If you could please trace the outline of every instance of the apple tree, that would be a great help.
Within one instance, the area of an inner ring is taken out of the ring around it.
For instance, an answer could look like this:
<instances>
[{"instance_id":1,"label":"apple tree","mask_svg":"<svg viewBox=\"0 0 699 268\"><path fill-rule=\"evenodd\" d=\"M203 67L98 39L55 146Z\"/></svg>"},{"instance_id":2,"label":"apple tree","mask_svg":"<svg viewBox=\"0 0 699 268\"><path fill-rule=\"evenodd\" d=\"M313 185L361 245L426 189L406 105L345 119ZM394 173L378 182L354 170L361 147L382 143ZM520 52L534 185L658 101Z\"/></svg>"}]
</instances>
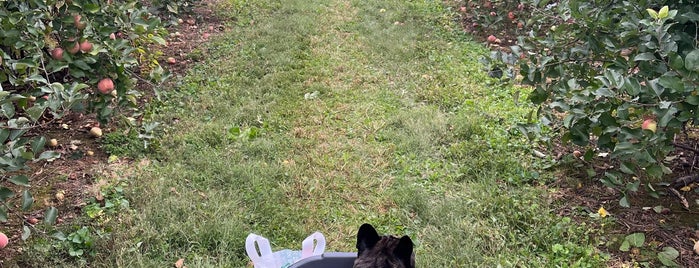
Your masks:
<instances>
[{"instance_id":1,"label":"apple tree","mask_svg":"<svg viewBox=\"0 0 699 268\"><path fill-rule=\"evenodd\" d=\"M652 190L650 182L664 178L671 173L672 158L666 157L677 148L677 138L688 138L685 131L695 125L699 114L699 52L697 40L699 23L699 7L695 0L635 1L561 1L528 0L522 1L533 12L526 25L532 30L518 37L517 43L506 50L493 52L489 61L490 68L503 68L507 79L531 86L530 100L538 107L526 123L518 127L529 138L552 142L551 136L558 136L564 143L577 145L586 149L582 157L588 161L601 155L613 159L615 168L599 174L605 184L627 190L637 190L641 181L629 179L634 176L644 178L643 184ZM624 197L620 204L628 205Z\"/></svg>"},{"instance_id":2,"label":"apple tree","mask_svg":"<svg viewBox=\"0 0 699 268\"><path fill-rule=\"evenodd\" d=\"M55 159L61 156L57 152L44 150L47 140L40 131L51 122L75 110L88 114L94 114L100 122L107 122L118 110L136 112L137 99L143 94L134 88L136 78L157 83L164 77L162 68L148 55L155 55L152 44L164 44L165 31L158 17L151 14L138 0L111 0L107 1L87 0L34 0L30 1L8 0L0 2L0 180L0 222L6 221L8 209L18 207L27 210L31 209L33 202L29 189L31 178L25 175L29 162ZM48 209L47 214L48 223L56 217L55 209ZM18 189L22 192L18 205L10 205L6 202L15 202Z\"/></svg>"}]
</instances>

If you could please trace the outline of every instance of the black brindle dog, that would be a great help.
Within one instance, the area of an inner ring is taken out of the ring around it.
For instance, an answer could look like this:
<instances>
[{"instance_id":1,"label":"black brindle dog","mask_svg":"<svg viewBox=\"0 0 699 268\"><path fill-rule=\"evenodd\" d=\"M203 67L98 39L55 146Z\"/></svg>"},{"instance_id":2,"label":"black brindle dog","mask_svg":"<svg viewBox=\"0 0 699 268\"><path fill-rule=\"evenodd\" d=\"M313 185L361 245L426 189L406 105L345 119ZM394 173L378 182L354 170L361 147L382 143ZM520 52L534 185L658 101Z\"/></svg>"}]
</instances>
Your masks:
<instances>
[{"instance_id":1,"label":"black brindle dog","mask_svg":"<svg viewBox=\"0 0 699 268\"><path fill-rule=\"evenodd\" d=\"M392 236L379 236L377 232L371 224L363 224L360 228L357 234L357 242L358 256L354 263L354 268L415 268L415 259L412 240L407 235L400 238Z\"/></svg>"}]
</instances>

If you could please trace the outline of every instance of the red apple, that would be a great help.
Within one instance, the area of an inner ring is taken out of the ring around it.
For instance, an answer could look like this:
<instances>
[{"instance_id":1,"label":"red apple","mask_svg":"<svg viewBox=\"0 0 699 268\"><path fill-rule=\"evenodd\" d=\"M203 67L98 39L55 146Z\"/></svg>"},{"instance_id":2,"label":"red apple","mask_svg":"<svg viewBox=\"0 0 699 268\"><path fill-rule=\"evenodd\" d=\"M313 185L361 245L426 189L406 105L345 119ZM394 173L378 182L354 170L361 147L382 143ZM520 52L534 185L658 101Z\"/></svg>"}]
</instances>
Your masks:
<instances>
[{"instance_id":1,"label":"red apple","mask_svg":"<svg viewBox=\"0 0 699 268\"><path fill-rule=\"evenodd\" d=\"M491 11L490 14L490 16L494 16L493 17L497 16L497 13L493 11Z\"/></svg>"},{"instance_id":2,"label":"red apple","mask_svg":"<svg viewBox=\"0 0 699 268\"><path fill-rule=\"evenodd\" d=\"M516 20L515 19L515 15L514 13L510 11L508 14L508 18L512 21Z\"/></svg>"},{"instance_id":3,"label":"red apple","mask_svg":"<svg viewBox=\"0 0 699 268\"><path fill-rule=\"evenodd\" d=\"M77 29L81 30L85 28L87 23L81 22L81 15L77 14L73 16L74 21L74 25L75 23Z\"/></svg>"},{"instance_id":4,"label":"red apple","mask_svg":"<svg viewBox=\"0 0 699 268\"><path fill-rule=\"evenodd\" d=\"M102 78L98 83L97 88L98 86L98 91L103 94L109 94L113 89L114 91L114 84L111 78Z\"/></svg>"},{"instance_id":5,"label":"red apple","mask_svg":"<svg viewBox=\"0 0 699 268\"><path fill-rule=\"evenodd\" d=\"M54 48L51 52L52 59L53 58L57 60L62 60L63 58L63 52L64 52L62 48Z\"/></svg>"},{"instance_id":6,"label":"red apple","mask_svg":"<svg viewBox=\"0 0 699 268\"><path fill-rule=\"evenodd\" d=\"M167 59L167 63L171 64L175 64L176 63L176 59L172 57L168 57Z\"/></svg>"},{"instance_id":7,"label":"red apple","mask_svg":"<svg viewBox=\"0 0 699 268\"><path fill-rule=\"evenodd\" d=\"M78 42L75 42L73 46L74 47L68 48L68 52L71 54L75 54L79 52L80 50L80 46Z\"/></svg>"},{"instance_id":8,"label":"red apple","mask_svg":"<svg viewBox=\"0 0 699 268\"><path fill-rule=\"evenodd\" d=\"M9 242L8 239L8 238L5 234L0 232L0 249L5 248Z\"/></svg>"},{"instance_id":9,"label":"red apple","mask_svg":"<svg viewBox=\"0 0 699 268\"><path fill-rule=\"evenodd\" d=\"M79 44L80 50L85 53L91 51L93 46L88 40L85 40Z\"/></svg>"},{"instance_id":10,"label":"red apple","mask_svg":"<svg viewBox=\"0 0 699 268\"><path fill-rule=\"evenodd\" d=\"M109 39L114 40L116 39L116 37L115 33L112 33L109 35Z\"/></svg>"},{"instance_id":11,"label":"red apple","mask_svg":"<svg viewBox=\"0 0 699 268\"><path fill-rule=\"evenodd\" d=\"M491 35L487 37L487 41L490 43L495 43L497 39L494 35Z\"/></svg>"},{"instance_id":12,"label":"red apple","mask_svg":"<svg viewBox=\"0 0 699 268\"><path fill-rule=\"evenodd\" d=\"M460 9L461 12L465 13L467 10L468 9L464 6L461 6Z\"/></svg>"},{"instance_id":13,"label":"red apple","mask_svg":"<svg viewBox=\"0 0 699 268\"><path fill-rule=\"evenodd\" d=\"M655 133L657 129L657 122L653 119L647 119L643 121L642 125L642 129L647 130L649 130Z\"/></svg>"}]
</instances>

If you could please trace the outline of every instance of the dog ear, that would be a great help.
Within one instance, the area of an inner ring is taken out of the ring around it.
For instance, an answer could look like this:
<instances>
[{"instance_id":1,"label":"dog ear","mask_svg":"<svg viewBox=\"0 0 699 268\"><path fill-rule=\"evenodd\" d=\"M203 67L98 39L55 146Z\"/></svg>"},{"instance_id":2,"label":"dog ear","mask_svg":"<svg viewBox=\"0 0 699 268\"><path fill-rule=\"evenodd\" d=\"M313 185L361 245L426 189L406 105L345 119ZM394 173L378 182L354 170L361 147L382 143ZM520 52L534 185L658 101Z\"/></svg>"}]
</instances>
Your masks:
<instances>
[{"instance_id":1,"label":"dog ear","mask_svg":"<svg viewBox=\"0 0 699 268\"><path fill-rule=\"evenodd\" d=\"M415 267L413 253L413 243L409 236L405 236L401 237L394 251L394 255L404 263L408 267Z\"/></svg>"},{"instance_id":2,"label":"dog ear","mask_svg":"<svg viewBox=\"0 0 699 268\"><path fill-rule=\"evenodd\" d=\"M363 251L373 248L380 239L379 235L372 225L365 223L359 229L357 236L357 244L356 246L358 250L358 255L361 255Z\"/></svg>"}]
</instances>

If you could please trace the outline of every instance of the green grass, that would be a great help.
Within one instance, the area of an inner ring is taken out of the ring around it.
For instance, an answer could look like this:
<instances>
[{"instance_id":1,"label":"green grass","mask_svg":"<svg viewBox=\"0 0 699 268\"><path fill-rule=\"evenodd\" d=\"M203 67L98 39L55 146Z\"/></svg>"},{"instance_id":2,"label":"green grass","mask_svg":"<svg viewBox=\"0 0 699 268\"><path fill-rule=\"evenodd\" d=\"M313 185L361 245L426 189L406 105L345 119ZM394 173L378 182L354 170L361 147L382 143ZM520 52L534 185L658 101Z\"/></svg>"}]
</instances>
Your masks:
<instances>
[{"instance_id":1,"label":"green grass","mask_svg":"<svg viewBox=\"0 0 699 268\"><path fill-rule=\"evenodd\" d=\"M243 267L249 263L244 251L245 236L253 231L270 239L275 249L300 247L301 240L314 231L322 231L328 240L327 251L353 251L356 229L364 222L372 223L381 233L409 234L415 242L419 267L570 267L600 266L601 260L588 236L593 230L555 215L549 191L530 184L551 175L537 173L525 140L510 128L530 110L514 103L518 88L501 87L489 79L476 60L487 51L454 28L449 12L437 1L306 1L223 0L217 11L220 16L231 19L230 31L208 43L208 60L192 69L179 88L168 94L168 102L157 110L156 120L164 122L180 121L167 127L161 140L159 160L130 176L127 192L133 211L119 216L121 224L116 224L110 238L99 242L98 255L90 260L92 267L166 267L185 257L187 267ZM254 131L255 135L231 135L231 130ZM304 95L317 91L317 98L305 99Z\"/></svg>"}]
</instances>

